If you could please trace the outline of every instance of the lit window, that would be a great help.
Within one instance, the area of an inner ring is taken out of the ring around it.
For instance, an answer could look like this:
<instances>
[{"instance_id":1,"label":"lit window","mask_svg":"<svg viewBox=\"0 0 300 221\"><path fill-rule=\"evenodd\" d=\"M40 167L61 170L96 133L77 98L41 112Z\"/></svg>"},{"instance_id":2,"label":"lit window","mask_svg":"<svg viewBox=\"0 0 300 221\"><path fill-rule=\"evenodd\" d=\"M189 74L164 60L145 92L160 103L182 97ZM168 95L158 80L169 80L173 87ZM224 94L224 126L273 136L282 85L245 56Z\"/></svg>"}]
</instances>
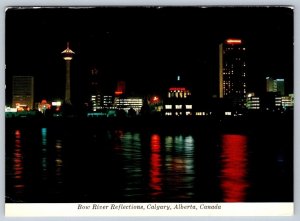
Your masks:
<instances>
[{"instance_id":1,"label":"lit window","mask_svg":"<svg viewBox=\"0 0 300 221\"><path fill-rule=\"evenodd\" d=\"M191 113L192 112L188 111L186 113L187 116L191 115Z\"/></svg>"},{"instance_id":2,"label":"lit window","mask_svg":"<svg viewBox=\"0 0 300 221\"><path fill-rule=\"evenodd\" d=\"M165 105L165 109L172 109L172 105Z\"/></svg>"},{"instance_id":3,"label":"lit window","mask_svg":"<svg viewBox=\"0 0 300 221\"><path fill-rule=\"evenodd\" d=\"M186 105L186 109L192 109L192 105Z\"/></svg>"},{"instance_id":4,"label":"lit window","mask_svg":"<svg viewBox=\"0 0 300 221\"><path fill-rule=\"evenodd\" d=\"M225 115L230 116L231 114L231 112L225 112Z\"/></svg>"},{"instance_id":5,"label":"lit window","mask_svg":"<svg viewBox=\"0 0 300 221\"><path fill-rule=\"evenodd\" d=\"M175 109L182 109L182 105L175 105Z\"/></svg>"}]
</instances>

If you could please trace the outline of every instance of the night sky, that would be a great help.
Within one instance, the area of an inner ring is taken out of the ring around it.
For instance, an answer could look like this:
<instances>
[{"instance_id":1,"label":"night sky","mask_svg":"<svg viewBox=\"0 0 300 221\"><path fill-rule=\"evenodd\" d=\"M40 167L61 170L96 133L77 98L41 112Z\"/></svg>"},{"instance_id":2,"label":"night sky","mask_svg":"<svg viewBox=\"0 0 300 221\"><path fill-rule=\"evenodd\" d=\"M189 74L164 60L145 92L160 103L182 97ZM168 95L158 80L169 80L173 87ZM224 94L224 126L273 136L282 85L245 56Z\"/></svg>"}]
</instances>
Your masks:
<instances>
[{"instance_id":1,"label":"night sky","mask_svg":"<svg viewBox=\"0 0 300 221\"><path fill-rule=\"evenodd\" d=\"M165 95L169 86L176 80L176 76L180 75L185 84L191 88L193 94L198 97L210 97L218 94L218 45L227 38L242 38L248 51L248 91L259 93L265 89L265 77L269 76L286 79L286 93L293 93L293 10L289 8L274 7L270 8L264 7L240 8L234 7L228 8L216 7L212 8L188 7L104 7L85 9L50 8L44 9L19 9L13 8L6 11L6 102L11 103L11 76L16 75L24 75L35 76L35 102L45 99L63 98L64 94L65 63L61 55L68 41L72 50L76 53L71 65L72 97L72 102L83 102L87 100L88 82L88 75L92 67L96 67L101 75L104 91L114 91L117 80L126 80L126 91L132 95L139 95L144 96L150 94Z\"/></svg>"}]
</instances>

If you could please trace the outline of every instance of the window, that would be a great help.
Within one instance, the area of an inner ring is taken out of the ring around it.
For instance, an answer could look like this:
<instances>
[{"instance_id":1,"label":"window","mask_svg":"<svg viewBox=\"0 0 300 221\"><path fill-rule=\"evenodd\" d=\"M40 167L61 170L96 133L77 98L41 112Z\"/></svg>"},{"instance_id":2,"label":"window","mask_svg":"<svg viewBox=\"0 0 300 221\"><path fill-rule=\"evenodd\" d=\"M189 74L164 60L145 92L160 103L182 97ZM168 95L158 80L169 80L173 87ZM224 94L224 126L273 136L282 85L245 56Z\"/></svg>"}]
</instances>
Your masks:
<instances>
[{"instance_id":1,"label":"window","mask_svg":"<svg viewBox=\"0 0 300 221\"><path fill-rule=\"evenodd\" d=\"M192 109L192 105L186 105L186 109Z\"/></svg>"},{"instance_id":2,"label":"window","mask_svg":"<svg viewBox=\"0 0 300 221\"><path fill-rule=\"evenodd\" d=\"M172 109L172 105L165 105L165 109Z\"/></svg>"},{"instance_id":3,"label":"window","mask_svg":"<svg viewBox=\"0 0 300 221\"><path fill-rule=\"evenodd\" d=\"M175 109L182 109L182 105L175 105Z\"/></svg>"}]
</instances>

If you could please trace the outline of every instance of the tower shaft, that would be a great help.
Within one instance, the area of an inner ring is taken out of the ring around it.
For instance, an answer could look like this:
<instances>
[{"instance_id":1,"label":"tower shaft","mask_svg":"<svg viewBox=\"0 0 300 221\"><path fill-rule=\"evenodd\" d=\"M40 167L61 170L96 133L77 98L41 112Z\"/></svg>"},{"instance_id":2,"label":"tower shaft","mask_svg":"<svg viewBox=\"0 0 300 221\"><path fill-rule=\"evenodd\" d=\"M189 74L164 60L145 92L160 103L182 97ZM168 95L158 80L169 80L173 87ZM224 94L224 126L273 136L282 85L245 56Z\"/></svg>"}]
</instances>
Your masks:
<instances>
[{"instance_id":1,"label":"tower shaft","mask_svg":"<svg viewBox=\"0 0 300 221\"><path fill-rule=\"evenodd\" d=\"M65 93L65 103L67 104L71 104L71 91L70 76L70 60L66 60L66 78Z\"/></svg>"}]
</instances>

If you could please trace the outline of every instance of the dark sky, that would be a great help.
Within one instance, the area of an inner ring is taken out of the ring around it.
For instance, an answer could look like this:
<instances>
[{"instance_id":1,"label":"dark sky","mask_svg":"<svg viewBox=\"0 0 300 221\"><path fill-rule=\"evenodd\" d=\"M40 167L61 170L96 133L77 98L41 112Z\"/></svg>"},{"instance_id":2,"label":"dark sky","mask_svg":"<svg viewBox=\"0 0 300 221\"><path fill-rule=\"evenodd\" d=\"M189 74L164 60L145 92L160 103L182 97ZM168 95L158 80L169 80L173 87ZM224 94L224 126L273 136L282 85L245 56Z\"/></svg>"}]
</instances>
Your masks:
<instances>
[{"instance_id":1,"label":"dark sky","mask_svg":"<svg viewBox=\"0 0 300 221\"><path fill-rule=\"evenodd\" d=\"M60 54L66 47L66 42L69 41L71 48L76 54L72 62L71 72L72 82L72 97L79 101L85 101L87 90L87 77L90 69L95 66L99 69L106 89L115 89L116 80L125 80L127 85L127 91L142 95L156 93L163 95L179 74L196 96L209 97L218 93L218 45L228 37L242 38L248 51L248 91L261 92L265 87L265 76L271 76L286 79L286 86L287 92L293 92L293 10L289 8L245 7L241 8L233 7L229 8L215 7L206 8L194 7L118 7L101 7L103 8L83 9L52 8L44 9L21 9L13 8L6 11L6 81L7 101L10 102L11 76L16 75L30 75L35 77L35 100L39 101L43 98L49 99L63 97L64 91L65 63Z\"/></svg>"}]
</instances>

